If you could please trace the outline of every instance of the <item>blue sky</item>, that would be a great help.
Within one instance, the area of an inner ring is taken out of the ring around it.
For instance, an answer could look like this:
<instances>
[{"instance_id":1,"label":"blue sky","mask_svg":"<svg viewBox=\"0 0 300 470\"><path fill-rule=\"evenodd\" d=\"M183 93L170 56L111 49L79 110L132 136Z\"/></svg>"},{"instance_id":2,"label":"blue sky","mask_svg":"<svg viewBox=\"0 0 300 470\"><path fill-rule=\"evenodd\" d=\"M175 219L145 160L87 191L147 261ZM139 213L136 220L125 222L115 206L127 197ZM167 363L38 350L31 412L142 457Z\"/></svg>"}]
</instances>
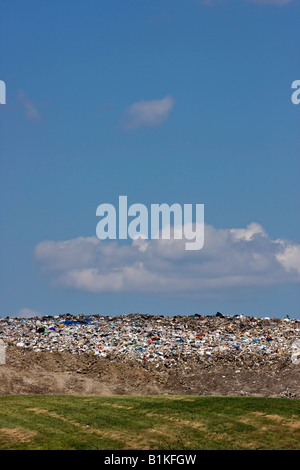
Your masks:
<instances>
[{"instance_id":1,"label":"blue sky","mask_svg":"<svg viewBox=\"0 0 300 470\"><path fill-rule=\"evenodd\" d=\"M300 242L299 143L300 107L291 102L291 83L300 78L299 28L300 4L299 0L210 0L142 0L78 1L11 0L2 2L0 22L0 79L6 82L6 104L0 107L0 316L56 315L68 312L76 314L121 314L135 312L159 314L212 314L216 313L299 317ZM129 203L205 204L205 247L198 252L186 253L180 244L150 241L149 245L96 239L96 208L101 202L117 205L119 195L127 195Z\"/></svg>"}]
</instances>

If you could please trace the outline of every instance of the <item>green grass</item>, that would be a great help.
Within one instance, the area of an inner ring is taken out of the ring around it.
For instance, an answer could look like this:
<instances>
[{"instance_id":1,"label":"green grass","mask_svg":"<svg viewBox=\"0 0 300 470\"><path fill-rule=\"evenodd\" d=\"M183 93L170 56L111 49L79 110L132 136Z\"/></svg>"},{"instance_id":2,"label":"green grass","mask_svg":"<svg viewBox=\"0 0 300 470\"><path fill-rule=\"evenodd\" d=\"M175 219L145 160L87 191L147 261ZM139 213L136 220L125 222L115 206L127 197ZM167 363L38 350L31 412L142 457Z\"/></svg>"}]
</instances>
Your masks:
<instances>
[{"instance_id":1,"label":"green grass","mask_svg":"<svg viewBox=\"0 0 300 470\"><path fill-rule=\"evenodd\" d=\"M7 450L206 450L241 449L300 450L300 400L279 398L239 397L148 396L71 396L27 395L25 396L0 396L0 450Z\"/></svg>"}]
</instances>

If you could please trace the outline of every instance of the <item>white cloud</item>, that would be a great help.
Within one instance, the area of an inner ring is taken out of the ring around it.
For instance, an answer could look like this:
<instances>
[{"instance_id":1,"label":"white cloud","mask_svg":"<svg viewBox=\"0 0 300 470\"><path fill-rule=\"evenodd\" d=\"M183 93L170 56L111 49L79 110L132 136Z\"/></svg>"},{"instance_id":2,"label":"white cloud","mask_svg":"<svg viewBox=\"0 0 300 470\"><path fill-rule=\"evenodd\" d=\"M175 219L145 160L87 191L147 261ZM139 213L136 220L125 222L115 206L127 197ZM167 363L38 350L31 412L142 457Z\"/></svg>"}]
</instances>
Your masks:
<instances>
[{"instance_id":1,"label":"white cloud","mask_svg":"<svg viewBox=\"0 0 300 470\"><path fill-rule=\"evenodd\" d=\"M203 249L198 251L185 251L185 240L135 240L130 244L121 245L116 241L100 241L97 237L79 238L59 242L53 241L45 241L38 244L35 250L35 256L43 271L49 273L54 283L58 286L95 293L114 292L133 292L174 293L208 295L213 295L223 290L235 290L242 288L270 286L300 281L300 245L283 240L271 240L259 224L252 223L245 228L235 229L216 229L210 225L205 225L205 240Z\"/></svg>"},{"instance_id":2,"label":"white cloud","mask_svg":"<svg viewBox=\"0 0 300 470\"><path fill-rule=\"evenodd\" d=\"M24 108L27 119L31 121L39 121L41 118L40 114L37 109L33 102L26 96L22 90L21 89L18 93L18 97L19 101L23 108Z\"/></svg>"},{"instance_id":3,"label":"white cloud","mask_svg":"<svg viewBox=\"0 0 300 470\"><path fill-rule=\"evenodd\" d=\"M252 223L248 225L246 229L242 228L236 229L230 229L230 231L234 236L237 240L243 239L247 241L249 241L257 234L259 234L263 236L267 236L263 228L260 224L254 223Z\"/></svg>"},{"instance_id":4,"label":"white cloud","mask_svg":"<svg viewBox=\"0 0 300 470\"><path fill-rule=\"evenodd\" d=\"M28 318L39 317L43 316L40 312L33 310L29 308L23 308L21 309L20 309L17 315L18 317L23 318Z\"/></svg>"},{"instance_id":5,"label":"white cloud","mask_svg":"<svg viewBox=\"0 0 300 470\"><path fill-rule=\"evenodd\" d=\"M138 128L142 126L154 127L160 125L167 119L175 104L174 98L170 96L167 96L161 99L143 100L134 103L126 109L124 117L124 122L123 124L125 128L130 129Z\"/></svg>"},{"instance_id":6,"label":"white cloud","mask_svg":"<svg viewBox=\"0 0 300 470\"><path fill-rule=\"evenodd\" d=\"M260 4L273 5L277 5L282 6L280 5L285 5L292 2L294 0L247 0L248 2Z\"/></svg>"},{"instance_id":7,"label":"white cloud","mask_svg":"<svg viewBox=\"0 0 300 470\"><path fill-rule=\"evenodd\" d=\"M299 245L295 245L288 243L283 243L283 242L279 240L279 244L283 245L283 250L276 255L278 260L285 268L288 271L300 272L300 247Z\"/></svg>"}]
</instances>

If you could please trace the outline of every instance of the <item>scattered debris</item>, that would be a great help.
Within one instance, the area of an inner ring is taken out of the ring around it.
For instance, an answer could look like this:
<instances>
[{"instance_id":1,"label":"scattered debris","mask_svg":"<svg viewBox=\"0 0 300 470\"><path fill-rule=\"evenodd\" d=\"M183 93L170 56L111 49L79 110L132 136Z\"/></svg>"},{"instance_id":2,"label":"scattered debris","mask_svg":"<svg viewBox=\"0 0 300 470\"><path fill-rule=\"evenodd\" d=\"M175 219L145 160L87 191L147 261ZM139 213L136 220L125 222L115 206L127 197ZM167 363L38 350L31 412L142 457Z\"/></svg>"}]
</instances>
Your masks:
<instances>
[{"instance_id":1,"label":"scattered debris","mask_svg":"<svg viewBox=\"0 0 300 470\"><path fill-rule=\"evenodd\" d=\"M288 356L294 364L300 363L300 320L288 319L247 317L242 315L226 316L218 312L215 316L154 316L146 314L133 314L117 316L94 315L89 317L81 315L73 316L69 314L57 316L47 316L39 318L19 318L9 317L0 319L0 337L6 345L18 348L28 348L34 351L65 352L76 354L89 354L111 359L145 361L170 367L185 360L205 360L208 364L212 361L220 361L224 359L234 361L238 368L246 359L255 363L274 362L282 355Z\"/></svg>"}]
</instances>

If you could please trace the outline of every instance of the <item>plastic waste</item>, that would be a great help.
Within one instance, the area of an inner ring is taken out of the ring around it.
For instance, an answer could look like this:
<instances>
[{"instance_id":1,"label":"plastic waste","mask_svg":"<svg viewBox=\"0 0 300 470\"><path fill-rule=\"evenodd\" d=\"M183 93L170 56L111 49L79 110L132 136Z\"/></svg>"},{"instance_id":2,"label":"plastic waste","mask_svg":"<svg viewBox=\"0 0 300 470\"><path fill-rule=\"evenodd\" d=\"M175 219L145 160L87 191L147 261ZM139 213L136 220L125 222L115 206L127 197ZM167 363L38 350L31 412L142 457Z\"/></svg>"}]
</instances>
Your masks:
<instances>
[{"instance_id":1,"label":"plastic waste","mask_svg":"<svg viewBox=\"0 0 300 470\"><path fill-rule=\"evenodd\" d=\"M291 360L293 364L300 364L300 340L297 340L292 343L292 351Z\"/></svg>"}]
</instances>

